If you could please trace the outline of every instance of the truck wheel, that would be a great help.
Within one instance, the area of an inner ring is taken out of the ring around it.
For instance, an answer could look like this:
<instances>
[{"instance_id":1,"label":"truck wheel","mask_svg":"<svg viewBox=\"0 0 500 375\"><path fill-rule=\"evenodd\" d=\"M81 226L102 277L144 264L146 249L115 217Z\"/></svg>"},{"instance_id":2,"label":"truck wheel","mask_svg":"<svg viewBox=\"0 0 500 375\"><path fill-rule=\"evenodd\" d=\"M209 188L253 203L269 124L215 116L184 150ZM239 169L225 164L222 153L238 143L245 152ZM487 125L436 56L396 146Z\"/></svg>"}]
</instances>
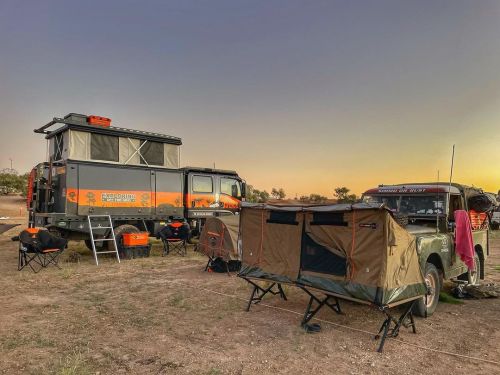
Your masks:
<instances>
[{"instance_id":1,"label":"truck wheel","mask_svg":"<svg viewBox=\"0 0 500 375\"><path fill-rule=\"evenodd\" d=\"M478 283L479 283L481 272L481 265L479 257L476 251L474 254L474 269L472 273L469 269L469 271L457 277L458 280L466 281L470 284L474 285Z\"/></svg>"},{"instance_id":2,"label":"truck wheel","mask_svg":"<svg viewBox=\"0 0 500 375\"><path fill-rule=\"evenodd\" d=\"M426 283L429 290L430 290L430 294L418 300L414 307L414 313L417 315L422 317L431 316L434 312L436 308L439 301L439 295L441 290L442 280L441 274L434 264L430 263L426 263L424 277Z\"/></svg>"},{"instance_id":3,"label":"truck wheel","mask_svg":"<svg viewBox=\"0 0 500 375\"><path fill-rule=\"evenodd\" d=\"M121 225L114 229L115 236L117 248L121 259L129 259L131 258L130 254L126 254L125 249L123 245L123 234L128 233L138 233L141 231L136 227L129 224ZM114 247L112 241L108 241L108 251L114 251Z\"/></svg>"},{"instance_id":4,"label":"truck wheel","mask_svg":"<svg viewBox=\"0 0 500 375\"><path fill-rule=\"evenodd\" d=\"M470 270L466 273L459 276L459 279L467 281L469 284L474 285L478 284L480 279L481 271L481 265L479 257L476 251L474 254L474 270L471 272Z\"/></svg>"}]
</instances>

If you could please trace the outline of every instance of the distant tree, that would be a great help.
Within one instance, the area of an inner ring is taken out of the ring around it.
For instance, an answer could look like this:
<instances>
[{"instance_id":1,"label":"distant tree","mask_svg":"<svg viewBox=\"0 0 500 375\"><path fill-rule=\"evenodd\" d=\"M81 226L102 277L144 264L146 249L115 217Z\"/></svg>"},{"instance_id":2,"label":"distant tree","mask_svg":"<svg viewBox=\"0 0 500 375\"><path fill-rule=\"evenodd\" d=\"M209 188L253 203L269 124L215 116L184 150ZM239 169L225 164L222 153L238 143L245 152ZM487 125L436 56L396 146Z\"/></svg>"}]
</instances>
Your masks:
<instances>
[{"instance_id":1,"label":"distant tree","mask_svg":"<svg viewBox=\"0 0 500 375\"><path fill-rule=\"evenodd\" d=\"M16 173L0 173L0 185L2 193L6 194L9 193L20 193L26 195L27 186L27 182L29 173L22 175L18 175L16 170Z\"/></svg>"},{"instance_id":2,"label":"distant tree","mask_svg":"<svg viewBox=\"0 0 500 375\"><path fill-rule=\"evenodd\" d=\"M307 202L318 203L326 202L328 198L319 194L313 193L308 196L306 195L300 196L299 200L303 202Z\"/></svg>"},{"instance_id":3,"label":"distant tree","mask_svg":"<svg viewBox=\"0 0 500 375\"><path fill-rule=\"evenodd\" d=\"M334 195L338 202L339 203L352 203L356 202L359 198L354 194L349 194L350 190L346 187L338 187L334 189Z\"/></svg>"},{"instance_id":4,"label":"distant tree","mask_svg":"<svg viewBox=\"0 0 500 375\"><path fill-rule=\"evenodd\" d=\"M309 197L310 201L318 203L325 202L328 198L325 196L321 196L323 195L313 193L312 195L311 193Z\"/></svg>"},{"instance_id":5,"label":"distant tree","mask_svg":"<svg viewBox=\"0 0 500 375\"><path fill-rule=\"evenodd\" d=\"M269 201L270 195L267 191L263 190L262 191L254 188L252 185L247 185L246 199L248 202L257 203L262 203L267 202L268 199Z\"/></svg>"},{"instance_id":6,"label":"distant tree","mask_svg":"<svg viewBox=\"0 0 500 375\"><path fill-rule=\"evenodd\" d=\"M285 198L286 196L286 194L284 190L285 189L279 188L280 189L272 188L271 195L274 199L278 199L281 200Z\"/></svg>"}]
</instances>

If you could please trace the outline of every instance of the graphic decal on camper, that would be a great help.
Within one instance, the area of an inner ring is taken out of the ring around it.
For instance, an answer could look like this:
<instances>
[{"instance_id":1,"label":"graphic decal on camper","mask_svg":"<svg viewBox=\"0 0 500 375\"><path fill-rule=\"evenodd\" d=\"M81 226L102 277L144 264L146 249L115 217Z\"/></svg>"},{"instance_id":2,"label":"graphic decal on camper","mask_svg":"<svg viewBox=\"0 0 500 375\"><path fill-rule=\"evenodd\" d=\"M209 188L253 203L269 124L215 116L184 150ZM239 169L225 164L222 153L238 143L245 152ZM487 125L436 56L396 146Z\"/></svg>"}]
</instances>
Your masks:
<instances>
[{"instance_id":1,"label":"graphic decal on camper","mask_svg":"<svg viewBox=\"0 0 500 375\"><path fill-rule=\"evenodd\" d=\"M67 188L67 201L73 203L84 206L101 207L131 208L146 207L158 207L162 206L175 207L182 207L182 194L179 192L163 192L153 193L149 191L127 191L105 190L95 190Z\"/></svg>"}]
</instances>

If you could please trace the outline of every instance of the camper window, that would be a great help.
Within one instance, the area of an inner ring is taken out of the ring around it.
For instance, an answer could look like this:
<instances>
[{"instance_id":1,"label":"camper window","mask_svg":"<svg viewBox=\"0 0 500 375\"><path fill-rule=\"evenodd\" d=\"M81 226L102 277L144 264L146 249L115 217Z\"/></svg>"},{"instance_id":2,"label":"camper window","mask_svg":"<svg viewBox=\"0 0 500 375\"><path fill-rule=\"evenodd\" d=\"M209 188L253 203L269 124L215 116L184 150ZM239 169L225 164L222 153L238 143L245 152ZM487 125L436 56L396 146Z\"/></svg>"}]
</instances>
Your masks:
<instances>
[{"instance_id":1,"label":"camper window","mask_svg":"<svg viewBox=\"0 0 500 375\"><path fill-rule=\"evenodd\" d=\"M92 133L91 136L91 159L94 160L108 161L119 162L119 137L97 134Z\"/></svg>"},{"instance_id":2,"label":"camper window","mask_svg":"<svg viewBox=\"0 0 500 375\"><path fill-rule=\"evenodd\" d=\"M238 180L231 178L221 178L220 183L220 193L228 195L237 198L241 198L241 188L240 183Z\"/></svg>"},{"instance_id":3,"label":"camper window","mask_svg":"<svg viewBox=\"0 0 500 375\"><path fill-rule=\"evenodd\" d=\"M147 141L143 141L140 150L141 156L142 154L141 160L141 164L163 166L164 164L164 148L163 143L157 142Z\"/></svg>"},{"instance_id":4,"label":"camper window","mask_svg":"<svg viewBox=\"0 0 500 375\"><path fill-rule=\"evenodd\" d=\"M213 192L213 188L212 177L208 176L203 176L197 175L199 176L193 176L193 192L202 193L211 193Z\"/></svg>"}]
</instances>

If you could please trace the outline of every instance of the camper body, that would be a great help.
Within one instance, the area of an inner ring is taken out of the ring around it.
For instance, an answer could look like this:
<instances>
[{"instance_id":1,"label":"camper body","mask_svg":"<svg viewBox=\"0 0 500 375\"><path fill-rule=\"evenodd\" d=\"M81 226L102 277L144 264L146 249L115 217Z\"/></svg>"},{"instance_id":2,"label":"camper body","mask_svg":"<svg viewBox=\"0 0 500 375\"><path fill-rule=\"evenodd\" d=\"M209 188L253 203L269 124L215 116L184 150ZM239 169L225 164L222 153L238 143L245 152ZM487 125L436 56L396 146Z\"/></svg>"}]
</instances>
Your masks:
<instances>
[{"instance_id":1,"label":"camper body","mask_svg":"<svg viewBox=\"0 0 500 375\"><path fill-rule=\"evenodd\" d=\"M431 315L437 306L439 295L444 279L461 279L471 283L475 283L484 278L484 270L485 260L489 252L489 236L487 215L482 216L484 221L473 223L472 234L476 257L475 262L475 270L470 272L455 251L454 228L454 210L467 210L472 215L478 214L470 209L469 198L482 194L481 190L458 184L421 183L420 184L383 185L366 191L363 195L363 202L370 203L383 203L391 210L398 220L403 221L404 228L416 237L417 243L416 250L419 256L420 265L432 294L421 301L418 312L422 315Z\"/></svg>"},{"instance_id":2,"label":"camper body","mask_svg":"<svg viewBox=\"0 0 500 375\"><path fill-rule=\"evenodd\" d=\"M183 217L187 219L193 232L198 232L204 219L211 216L238 214L245 188L244 183L236 172L207 168L179 168L179 148L181 140L175 137L108 126L88 124L90 117L75 114L71 114L62 119L56 119L35 132L45 133L48 141L49 161L39 164L32 170L29 181L28 196L29 221L31 226L45 227L70 239L89 240L88 215L110 215L115 229L126 225L127 231L146 231L153 235L172 217ZM55 131L46 131L48 127L61 123L64 125ZM110 233L104 229L97 236L105 237ZM92 226L99 226L98 218ZM101 218L104 224L107 218ZM125 230L118 230L120 235Z\"/></svg>"}]
</instances>

